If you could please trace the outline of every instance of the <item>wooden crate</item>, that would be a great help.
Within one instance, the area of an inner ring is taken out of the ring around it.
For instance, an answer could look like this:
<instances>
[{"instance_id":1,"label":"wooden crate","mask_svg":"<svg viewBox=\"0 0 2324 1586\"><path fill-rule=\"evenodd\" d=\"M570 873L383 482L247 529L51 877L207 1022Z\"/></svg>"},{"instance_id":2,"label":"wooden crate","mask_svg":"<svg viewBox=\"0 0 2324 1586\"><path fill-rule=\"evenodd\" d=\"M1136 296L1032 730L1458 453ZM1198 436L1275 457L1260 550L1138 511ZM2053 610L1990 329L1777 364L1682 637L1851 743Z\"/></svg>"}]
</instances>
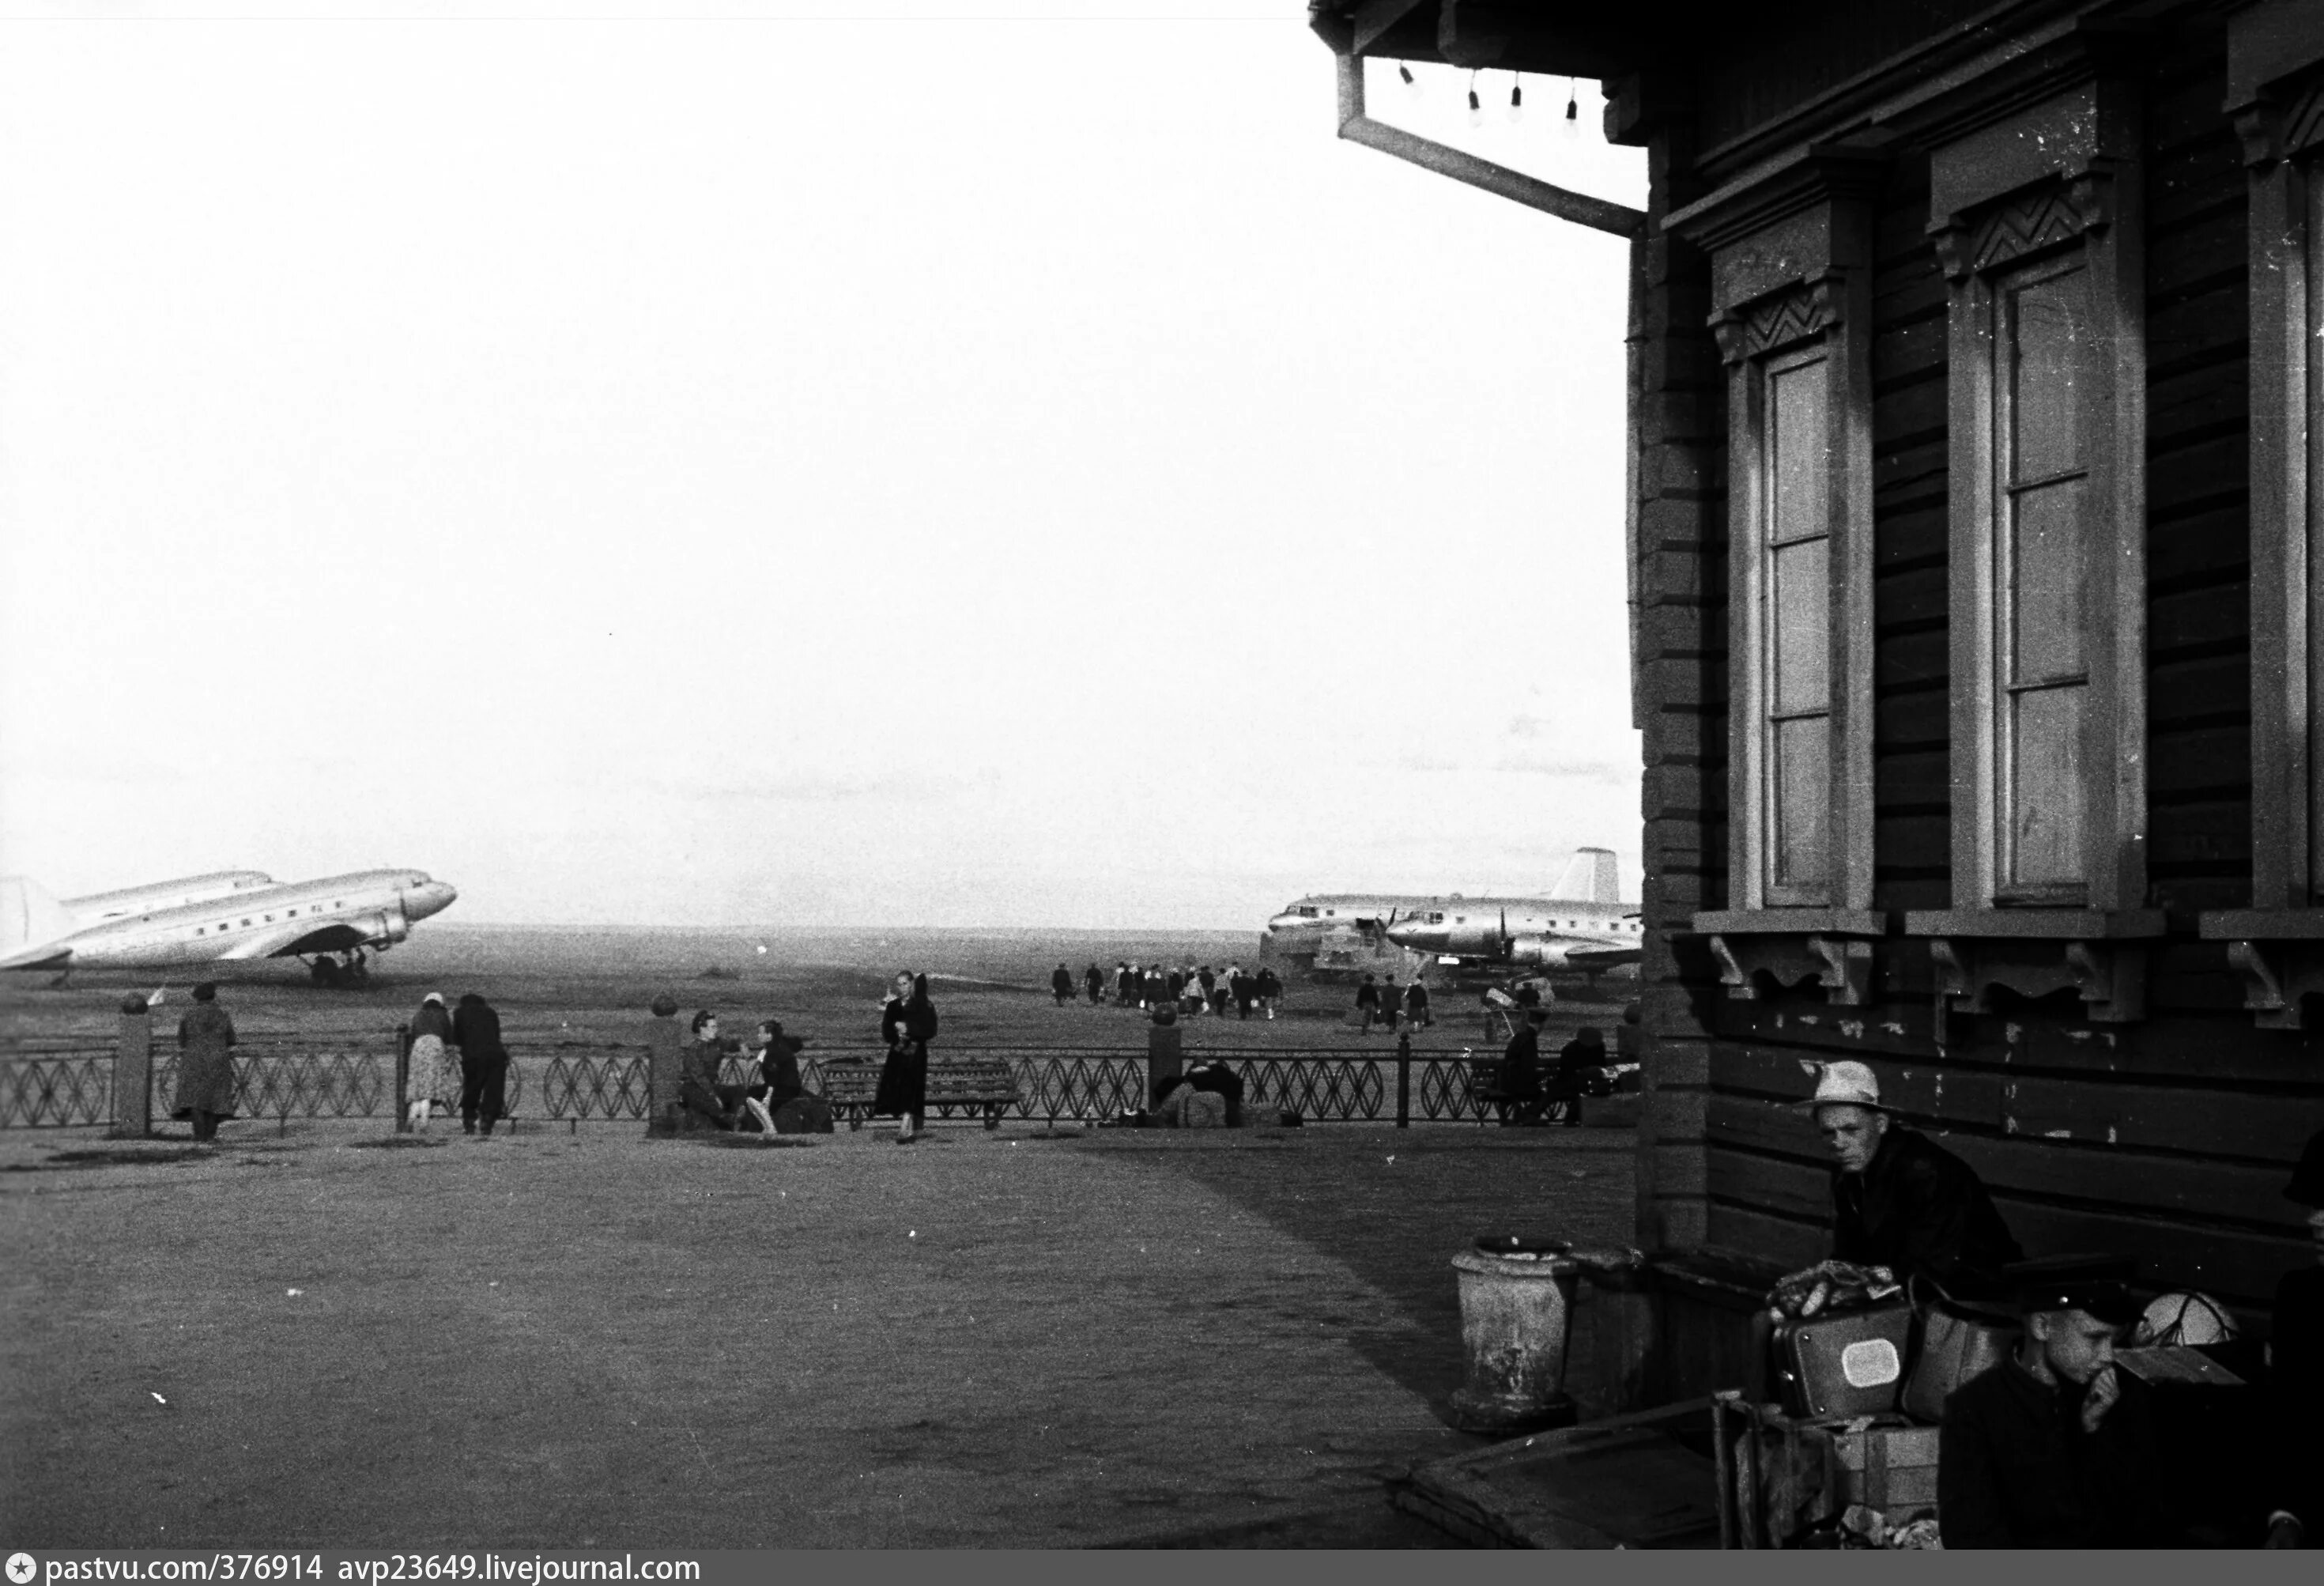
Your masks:
<instances>
[{"instance_id":1,"label":"wooden crate","mask_svg":"<svg viewBox=\"0 0 2324 1586\"><path fill-rule=\"evenodd\" d=\"M1819 1428L1812 1435L1825 1459L1826 1488L1840 1508L1858 1504L1882 1512L1893 1525L1936 1509L1940 1428L1917 1425L1877 1425L1852 1433L1838 1426Z\"/></svg>"}]
</instances>

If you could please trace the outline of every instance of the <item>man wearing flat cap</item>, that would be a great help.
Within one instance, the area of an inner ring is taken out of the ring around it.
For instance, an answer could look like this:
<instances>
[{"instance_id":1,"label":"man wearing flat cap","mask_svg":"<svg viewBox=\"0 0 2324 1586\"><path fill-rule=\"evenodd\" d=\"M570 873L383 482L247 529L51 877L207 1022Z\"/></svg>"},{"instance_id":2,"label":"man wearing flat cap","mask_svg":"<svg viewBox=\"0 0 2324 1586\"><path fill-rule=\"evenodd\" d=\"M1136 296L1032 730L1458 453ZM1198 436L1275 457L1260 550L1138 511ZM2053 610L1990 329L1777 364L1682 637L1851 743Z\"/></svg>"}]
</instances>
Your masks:
<instances>
[{"instance_id":1,"label":"man wearing flat cap","mask_svg":"<svg viewBox=\"0 0 2324 1586\"><path fill-rule=\"evenodd\" d=\"M1923 1136L1897 1123L1883 1104L1874 1071L1861 1062L1838 1061L1823 1065L1813 1097L1805 1104L1834 1161L1831 1183L1834 1205L1833 1259L1868 1267L1886 1267L1900 1284L1918 1276L1932 1281L1953 1297L1988 1298L2000 1293L2000 1269L2023 1256L1974 1169Z\"/></svg>"},{"instance_id":2,"label":"man wearing flat cap","mask_svg":"<svg viewBox=\"0 0 2324 1586\"><path fill-rule=\"evenodd\" d=\"M1938 1506L1945 1548L2112 1548L2169 1545L2172 1539L2158 1481L2156 1437L2144 1397L2121 1395L2112 1352L2117 1332L2139 1314L2127 1288L2130 1264L2099 1258L2067 1257L2017 1264L2009 1269L2015 1306L2024 1315L2024 1332L2015 1354L1958 1388L1946 1401L1940 1448Z\"/></svg>"},{"instance_id":3,"label":"man wearing flat cap","mask_svg":"<svg viewBox=\"0 0 2324 1586\"><path fill-rule=\"evenodd\" d=\"M2317 1259L2281 1279L2273 1306L2269 1374L2271 1407L2275 1418L2272 1466L2276 1483L2267 1543L2272 1547L2313 1546L2324 1542L2324 1130L2310 1137L2284 1194L2308 1211L2307 1226Z\"/></svg>"}]
</instances>

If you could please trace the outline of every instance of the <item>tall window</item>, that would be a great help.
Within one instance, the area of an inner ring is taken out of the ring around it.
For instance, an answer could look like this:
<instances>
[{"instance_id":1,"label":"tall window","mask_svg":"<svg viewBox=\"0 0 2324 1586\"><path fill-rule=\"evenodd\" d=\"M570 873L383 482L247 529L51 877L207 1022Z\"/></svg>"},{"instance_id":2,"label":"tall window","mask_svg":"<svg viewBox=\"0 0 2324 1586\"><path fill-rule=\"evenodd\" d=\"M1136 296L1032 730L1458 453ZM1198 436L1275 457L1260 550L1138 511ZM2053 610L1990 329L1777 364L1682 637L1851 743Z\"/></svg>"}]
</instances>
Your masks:
<instances>
[{"instance_id":1,"label":"tall window","mask_svg":"<svg viewBox=\"0 0 2324 1586\"><path fill-rule=\"evenodd\" d=\"M2089 569L2086 527L2089 477L2083 415L2094 384L2085 369L2091 331L2088 271L2078 258L2014 273L1996 283L1995 530L1996 742L1999 898L2015 901L2081 901L2087 881L2084 723L2091 682L2083 597Z\"/></svg>"},{"instance_id":2,"label":"tall window","mask_svg":"<svg viewBox=\"0 0 2324 1586\"><path fill-rule=\"evenodd\" d=\"M1766 899L1775 905L1811 905L1829 902L1831 790L1830 439L1827 356L1820 350L1769 364L1766 374L1762 512L1765 528L1763 592L1765 754Z\"/></svg>"}]
</instances>

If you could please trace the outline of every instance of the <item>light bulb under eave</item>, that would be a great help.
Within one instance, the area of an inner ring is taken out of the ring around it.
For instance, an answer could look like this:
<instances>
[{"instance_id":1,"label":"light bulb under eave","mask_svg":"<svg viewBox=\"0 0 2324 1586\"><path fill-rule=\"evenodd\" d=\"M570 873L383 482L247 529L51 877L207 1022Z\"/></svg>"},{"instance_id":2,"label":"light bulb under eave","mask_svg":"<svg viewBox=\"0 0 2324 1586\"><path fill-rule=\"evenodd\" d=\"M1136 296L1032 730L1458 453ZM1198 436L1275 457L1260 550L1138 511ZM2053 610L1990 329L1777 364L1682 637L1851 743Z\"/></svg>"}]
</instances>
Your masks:
<instances>
[{"instance_id":1,"label":"light bulb under eave","mask_svg":"<svg viewBox=\"0 0 2324 1586\"><path fill-rule=\"evenodd\" d=\"M1570 97L1562 124L1562 136L1568 141L1579 140L1578 99Z\"/></svg>"},{"instance_id":2,"label":"light bulb under eave","mask_svg":"<svg viewBox=\"0 0 2324 1586\"><path fill-rule=\"evenodd\" d=\"M1410 97L1416 101L1423 97L1422 85L1406 63L1398 62L1397 72Z\"/></svg>"},{"instance_id":3,"label":"light bulb under eave","mask_svg":"<svg viewBox=\"0 0 2324 1586\"><path fill-rule=\"evenodd\" d=\"M1469 124L1474 128L1483 125L1483 115L1480 97L1473 87L1468 93L1469 113Z\"/></svg>"},{"instance_id":4,"label":"light bulb under eave","mask_svg":"<svg viewBox=\"0 0 2324 1586\"><path fill-rule=\"evenodd\" d=\"M1511 93L1508 108L1508 118L1512 124L1522 121L1523 111L1522 90L1521 84L1513 81Z\"/></svg>"}]
</instances>

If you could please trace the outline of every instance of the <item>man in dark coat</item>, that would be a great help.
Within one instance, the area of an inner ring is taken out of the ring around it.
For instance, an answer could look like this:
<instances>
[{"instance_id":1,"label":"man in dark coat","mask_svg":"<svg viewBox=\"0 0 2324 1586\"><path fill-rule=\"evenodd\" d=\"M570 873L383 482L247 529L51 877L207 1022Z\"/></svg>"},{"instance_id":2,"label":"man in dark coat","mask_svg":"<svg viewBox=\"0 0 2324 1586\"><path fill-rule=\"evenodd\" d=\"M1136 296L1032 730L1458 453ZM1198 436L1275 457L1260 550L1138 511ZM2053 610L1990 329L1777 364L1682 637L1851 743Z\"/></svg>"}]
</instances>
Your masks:
<instances>
[{"instance_id":1,"label":"man in dark coat","mask_svg":"<svg viewBox=\"0 0 2324 1586\"><path fill-rule=\"evenodd\" d=\"M1539 1114L1543 1104L1539 1063L1539 1037L1547 1018L1546 1011L1536 1008L1527 1011L1506 1047L1493 1096L1501 1122L1507 1125L1529 1121Z\"/></svg>"},{"instance_id":2,"label":"man in dark coat","mask_svg":"<svg viewBox=\"0 0 2324 1586\"><path fill-rule=\"evenodd\" d=\"M215 1003L216 985L206 982L192 987L195 1006L181 1018L178 1032L180 1057L172 1117L189 1119L196 1141L214 1141L220 1120L234 1116L235 1081L230 1053L238 1041L230 1016Z\"/></svg>"},{"instance_id":3,"label":"man in dark coat","mask_svg":"<svg viewBox=\"0 0 2324 1586\"><path fill-rule=\"evenodd\" d=\"M1924 1137L1896 1124L1881 1104L1877 1076L1862 1063L1842 1061L1825 1065L1809 1109L1835 1160L1831 1181L1835 1211L1832 1256L1840 1260L1890 1268L1899 1284L1917 1276L1932 1281L1955 1298L1993 1298L2002 1294L2001 1269L2024 1255L1972 1167Z\"/></svg>"},{"instance_id":4,"label":"man in dark coat","mask_svg":"<svg viewBox=\"0 0 2324 1586\"><path fill-rule=\"evenodd\" d=\"M1093 1006L1101 1004L1103 993L1104 977L1098 965L1093 962L1087 966L1084 974L1084 985L1088 1001Z\"/></svg>"},{"instance_id":5,"label":"man in dark coat","mask_svg":"<svg viewBox=\"0 0 2324 1586\"><path fill-rule=\"evenodd\" d=\"M2273 1306L2269 1383L2273 1425L2272 1466L2278 1486L2272 1501L2268 1546L2304 1545L2324 1539L2324 1130L2310 1137L2284 1194L2309 1210L2307 1223L2318 1259L2287 1274L2280 1282Z\"/></svg>"},{"instance_id":6,"label":"man in dark coat","mask_svg":"<svg viewBox=\"0 0 2324 1586\"><path fill-rule=\"evenodd\" d=\"M1240 1128L1242 1122L1241 1108L1245 1087L1243 1080L1222 1061L1215 1057L1205 1057L1187 1071L1185 1082L1196 1091L1218 1094L1225 1100L1227 1126Z\"/></svg>"},{"instance_id":7,"label":"man in dark coat","mask_svg":"<svg viewBox=\"0 0 2324 1586\"><path fill-rule=\"evenodd\" d=\"M1378 995L1378 1014L1386 1029L1391 1033L1397 1029L1403 1006L1403 993L1397 984L1393 973L1386 975Z\"/></svg>"},{"instance_id":8,"label":"man in dark coat","mask_svg":"<svg viewBox=\"0 0 2324 1586\"><path fill-rule=\"evenodd\" d=\"M2116 1332L2139 1314L2126 1287L2126 1264L2066 1257L2013 1267L2018 1307L2027 1319L2018 1351L1957 1389L1947 1400L1940 1444L1938 1508L1945 1548L2120 1548L2171 1545L2174 1539L2156 1472L2156 1438L2144 1395L2123 1395L2112 1358Z\"/></svg>"},{"instance_id":9,"label":"man in dark coat","mask_svg":"<svg viewBox=\"0 0 2324 1586\"><path fill-rule=\"evenodd\" d=\"M1379 991L1370 973L1365 973L1355 995L1355 1008L1360 1019L1362 1033L1369 1035L1378 1017Z\"/></svg>"},{"instance_id":10,"label":"man in dark coat","mask_svg":"<svg viewBox=\"0 0 2324 1586\"><path fill-rule=\"evenodd\" d=\"M1609 1061L1601 1033L1594 1028L1583 1028L1560 1049L1558 1069L1552 1098L1563 1104L1562 1121L1568 1126L1578 1126L1582 1120L1583 1100L1592 1072L1601 1073Z\"/></svg>"},{"instance_id":11,"label":"man in dark coat","mask_svg":"<svg viewBox=\"0 0 2324 1586\"><path fill-rule=\"evenodd\" d=\"M1409 1022L1416 1027L1425 1027L1434 1024L1430 1008L1430 994L1425 980L1416 977L1405 991L1405 1007Z\"/></svg>"},{"instance_id":12,"label":"man in dark coat","mask_svg":"<svg viewBox=\"0 0 2324 1586\"><path fill-rule=\"evenodd\" d=\"M1065 964L1061 961L1053 973L1051 982L1056 1005L1061 1008L1065 1006L1073 1000L1074 991L1073 977Z\"/></svg>"},{"instance_id":13,"label":"man in dark coat","mask_svg":"<svg viewBox=\"0 0 2324 1586\"><path fill-rule=\"evenodd\" d=\"M460 1050L463 1083L461 1102L464 1134L475 1136L481 1113L483 1134L488 1138L505 1110L505 1084L509 1056L503 1042L499 1016L480 994L470 991L461 997L452 1018L453 1039Z\"/></svg>"}]
</instances>

